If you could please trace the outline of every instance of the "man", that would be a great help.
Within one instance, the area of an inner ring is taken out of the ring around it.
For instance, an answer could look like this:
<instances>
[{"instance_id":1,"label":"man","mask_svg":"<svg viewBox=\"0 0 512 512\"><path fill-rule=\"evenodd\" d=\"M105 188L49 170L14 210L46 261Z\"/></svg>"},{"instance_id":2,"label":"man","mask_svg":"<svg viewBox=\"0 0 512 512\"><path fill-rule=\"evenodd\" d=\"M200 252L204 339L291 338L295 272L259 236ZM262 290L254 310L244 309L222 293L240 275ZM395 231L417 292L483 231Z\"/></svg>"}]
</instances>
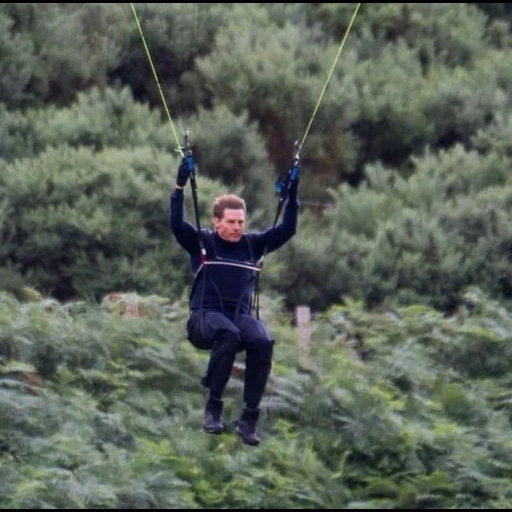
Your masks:
<instances>
[{"instance_id":1,"label":"man","mask_svg":"<svg viewBox=\"0 0 512 512\"><path fill-rule=\"evenodd\" d=\"M184 156L178 171L175 188L170 197L169 226L179 244L188 252L195 277L190 296L190 315L187 325L187 337L197 348L211 350L207 371L201 382L210 391L205 408L203 428L206 433L219 434L225 429L222 420L223 403L222 397L230 377L237 352L246 351L244 391L244 409L235 429L245 444L256 446L261 442L257 429L261 402L271 369L274 339L262 321L251 314L253 293L260 267L258 263L263 256L279 248L293 237L297 229L299 207L298 192L298 176L291 182L282 222L262 232L245 233L246 207L244 199L232 194L224 195L216 198L213 205L213 230L204 229L200 231L184 218L184 188L193 170L189 159Z\"/></svg>"}]
</instances>

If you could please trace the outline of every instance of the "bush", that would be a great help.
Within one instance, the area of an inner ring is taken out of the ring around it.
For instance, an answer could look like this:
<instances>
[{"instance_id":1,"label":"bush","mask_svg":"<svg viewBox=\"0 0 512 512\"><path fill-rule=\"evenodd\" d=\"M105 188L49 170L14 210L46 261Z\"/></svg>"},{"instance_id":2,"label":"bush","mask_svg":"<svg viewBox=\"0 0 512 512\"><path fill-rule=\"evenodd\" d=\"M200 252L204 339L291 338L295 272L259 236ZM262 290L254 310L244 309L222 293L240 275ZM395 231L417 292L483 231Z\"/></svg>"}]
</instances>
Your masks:
<instances>
[{"instance_id":1,"label":"bush","mask_svg":"<svg viewBox=\"0 0 512 512\"><path fill-rule=\"evenodd\" d=\"M163 153L156 153L150 149L118 150L112 149L95 153L88 148L47 149L39 158L20 160L8 166L0 179L1 194L8 198L5 220L2 229L2 238L7 241L1 252L2 264L11 264L34 287L61 300L81 297L98 298L112 291L135 291L180 296L188 280L187 259L172 237L168 227L168 205L173 179L169 170L177 168L178 161ZM220 186L202 178L201 208L203 227L210 222L210 210L206 207L221 190ZM187 201L191 220L191 201Z\"/></svg>"}]
</instances>

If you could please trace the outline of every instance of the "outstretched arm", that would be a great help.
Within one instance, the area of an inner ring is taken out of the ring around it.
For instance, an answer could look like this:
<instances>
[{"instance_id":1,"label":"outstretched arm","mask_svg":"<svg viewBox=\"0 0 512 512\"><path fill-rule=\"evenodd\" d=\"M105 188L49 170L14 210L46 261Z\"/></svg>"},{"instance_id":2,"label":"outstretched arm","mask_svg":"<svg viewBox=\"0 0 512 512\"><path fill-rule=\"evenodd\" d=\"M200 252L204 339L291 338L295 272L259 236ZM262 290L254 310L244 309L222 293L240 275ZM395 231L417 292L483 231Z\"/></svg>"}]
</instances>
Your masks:
<instances>
[{"instance_id":1,"label":"outstretched arm","mask_svg":"<svg viewBox=\"0 0 512 512\"><path fill-rule=\"evenodd\" d=\"M278 249L291 239L297 233L298 215L300 207L300 202L298 196L298 183L294 183L290 188L286 205L284 209L282 221L274 227L269 228L261 233L255 233L250 235L251 241L254 245L254 249L258 258L265 252L269 253Z\"/></svg>"},{"instance_id":2,"label":"outstretched arm","mask_svg":"<svg viewBox=\"0 0 512 512\"><path fill-rule=\"evenodd\" d=\"M175 189L170 196L169 221L169 227L179 244L190 254L196 254L200 251L198 231L192 224L185 219L184 212L184 191L182 186L177 185Z\"/></svg>"}]
</instances>

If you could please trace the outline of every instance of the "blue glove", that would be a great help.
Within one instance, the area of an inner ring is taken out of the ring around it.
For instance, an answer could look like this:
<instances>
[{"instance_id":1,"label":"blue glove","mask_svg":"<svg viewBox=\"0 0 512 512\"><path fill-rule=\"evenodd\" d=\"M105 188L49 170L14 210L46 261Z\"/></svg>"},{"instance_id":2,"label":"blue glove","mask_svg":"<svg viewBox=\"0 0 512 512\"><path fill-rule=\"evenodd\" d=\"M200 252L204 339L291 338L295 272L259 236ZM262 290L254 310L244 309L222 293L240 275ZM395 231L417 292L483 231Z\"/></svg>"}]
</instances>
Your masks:
<instances>
[{"instance_id":1,"label":"blue glove","mask_svg":"<svg viewBox=\"0 0 512 512\"><path fill-rule=\"evenodd\" d=\"M288 177L290 185L290 191L292 190L296 192L298 188L300 181L300 166L298 162L297 162L295 163L294 163L291 169L290 169Z\"/></svg>"},{"instance_id":2,"label":"blue glove","mask_svg":"<svg viewBox=\"0 0 512 512\"><path fill-rule=\"evenodd\" d=\"M182 160L178 170L176 182L177 186L181 187L185 187L192 172L194 172L194 162L191 155L182 158Z\"/></svg>"}]
</instances>

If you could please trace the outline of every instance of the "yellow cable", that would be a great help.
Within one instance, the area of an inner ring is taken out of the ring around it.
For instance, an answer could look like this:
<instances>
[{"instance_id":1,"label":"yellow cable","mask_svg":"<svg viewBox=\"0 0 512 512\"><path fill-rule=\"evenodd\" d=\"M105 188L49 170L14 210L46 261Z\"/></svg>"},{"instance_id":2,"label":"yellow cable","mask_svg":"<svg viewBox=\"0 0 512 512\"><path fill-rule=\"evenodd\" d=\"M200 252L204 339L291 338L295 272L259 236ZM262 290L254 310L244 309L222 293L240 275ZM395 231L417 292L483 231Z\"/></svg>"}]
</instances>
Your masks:
<instances>
[{"instance_id":1,"label":"yellow cable","mask_svg":"<svg viewBox=\"0 0 512 512\"><path fill-rule=\"evenodd\" d=\"M303 137L299 147L299 151L302 148L311 126L314 118L327 88L329 82L341 53L344 46L350 30L360 7L361 3L358 3L346 31L343 39L341 43L336 57L334 61L322 91L316 105L310 120Z\"/></svg>"},{"instance_id":2,"label":"yellow cable","mask_svg":"<svg viewBox=\"0 0 512 512\"><path fill-rule=\"evenodd\" d=\"M133 3L130 3L137 24L146 53L154 76L159 90L164 107L168 117L179 149L176 150L180 152L181 156L184 156L181 146L180 141L174 126L163 92L160 83L159 79L152 60L151 55L144 36L142 28L139 21L135 7Z\"/></svg>"}]
</instances>

